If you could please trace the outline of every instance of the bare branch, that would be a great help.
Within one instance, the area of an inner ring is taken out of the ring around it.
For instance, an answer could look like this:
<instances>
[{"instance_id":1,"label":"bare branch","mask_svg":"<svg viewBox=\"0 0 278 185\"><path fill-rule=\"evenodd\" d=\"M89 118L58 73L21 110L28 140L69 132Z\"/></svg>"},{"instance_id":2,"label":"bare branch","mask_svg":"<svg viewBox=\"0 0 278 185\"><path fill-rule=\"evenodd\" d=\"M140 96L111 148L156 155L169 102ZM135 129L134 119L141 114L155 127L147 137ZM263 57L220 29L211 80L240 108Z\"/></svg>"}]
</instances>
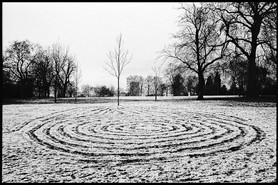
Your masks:
<instances>
[{"instance_id":1,"label":"bare branch","mask_svg":"<svg viewBox=\"0 0 278 185\"><path fill-rule=\"evenodd\" d=\"M117 77L118 83L118 106L119 104L119 92L120 94L119 87L119 83L120 77L124 67L129 63L130 63L132 57L128 57L128 50L124 50L123 47L123 45L122 34L120 34L117 39L116 43L116 47L114 48L113 52L111 51L109 52L108 57L109 61L105 61L107 68L104 69L111 74L113 76Z\"/></svg>"}]
</instances>

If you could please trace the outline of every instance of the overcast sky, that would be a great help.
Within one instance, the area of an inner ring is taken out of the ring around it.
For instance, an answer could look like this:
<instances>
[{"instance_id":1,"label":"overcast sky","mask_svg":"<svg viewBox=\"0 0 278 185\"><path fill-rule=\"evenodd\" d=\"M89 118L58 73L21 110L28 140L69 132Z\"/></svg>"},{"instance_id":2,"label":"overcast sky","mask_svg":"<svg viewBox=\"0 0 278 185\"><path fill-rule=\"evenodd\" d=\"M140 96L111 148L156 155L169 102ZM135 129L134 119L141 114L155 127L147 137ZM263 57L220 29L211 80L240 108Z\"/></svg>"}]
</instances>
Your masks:
<instances>
[{"instance_id":1,"label":"overcast sky","mask_svg":"<svg viewBox=\"0 0 278 185\"><path fill-rule=\"evenodd\" d=\"M175 8L181 6L177 3L135 3L130 3L2 3L2 45L4 50L12 41L17 40L21 41L27 39L33 43L38 43L43 46L49 46L58 41L69 47L70 53L75 55L81 69L82 75L80 85L89 84L93 86L102 85L112 86L116 87L117 82L116 78L112 76L104 69L105 65L104 61L107 60L107 53L114 48L117 36L121 33L125 44L124 46L133 56L131 63L126 66L121 77L120 82L121 88L126 88L126 78L131 75L141 75L145 77L148 75L153 75L152 67L160 65L160 63L157 59L159 52L167 45L171 43L171 34L176 33L178 29L177 24L178 17L181 12Z\"/></svg>"}]
</instances>

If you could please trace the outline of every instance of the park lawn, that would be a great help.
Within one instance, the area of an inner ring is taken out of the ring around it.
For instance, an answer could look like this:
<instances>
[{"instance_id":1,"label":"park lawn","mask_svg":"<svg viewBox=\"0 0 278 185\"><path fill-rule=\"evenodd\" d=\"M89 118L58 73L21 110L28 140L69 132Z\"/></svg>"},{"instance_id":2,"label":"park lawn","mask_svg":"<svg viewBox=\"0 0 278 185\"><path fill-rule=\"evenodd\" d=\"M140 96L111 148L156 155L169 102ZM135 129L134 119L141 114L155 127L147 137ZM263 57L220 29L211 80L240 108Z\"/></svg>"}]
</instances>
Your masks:
<instances>
[{"instance_id":1,"label":"park lawn","mask_svg":"<svg viewBox=\"0 0 278 185\"><path fill-rule=\"evenodd\" d=\"M143 100L135 97L123 99L118 108L114 96L110 102L106 98L103 102L86 99L87 103L36 103L3 105L2 124L2 182L272 182L276 181L276 127L276 102L257 102L211 99L203 101L199 101L187 97L171 98L157 98L161 101L152 101L152 97L148 97Z\"/></svg>"}]
</instances>

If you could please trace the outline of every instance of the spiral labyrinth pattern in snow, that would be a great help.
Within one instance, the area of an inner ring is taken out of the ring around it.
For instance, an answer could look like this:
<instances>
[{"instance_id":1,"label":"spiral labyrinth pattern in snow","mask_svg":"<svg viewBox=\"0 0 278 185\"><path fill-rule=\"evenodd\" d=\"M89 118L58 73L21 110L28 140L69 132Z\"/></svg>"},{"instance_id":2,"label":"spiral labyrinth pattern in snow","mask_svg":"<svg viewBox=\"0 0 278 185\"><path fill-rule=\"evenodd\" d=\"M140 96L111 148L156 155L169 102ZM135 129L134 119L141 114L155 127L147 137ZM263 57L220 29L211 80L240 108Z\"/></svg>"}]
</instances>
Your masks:
<instances>
[{"instance_id":1,"label":"spiral labyrinth pattern in snow","mask_svg":"<svg viewBox=\"0 0 278 185\"><path fill-rule=\"evenodd\" d=\"M152 110L146 107L138 107L131 110L125 107L115 108L104 107L84 108L74 109L39 118L31 121L21 129L24 130L31 142L35 142L45 147L72 155L77 155L87 160L100 161L107 160L112 161L133 162L170 160L168 158L176 158L185 156L194 157L213 155L223 152L232 152L243 148L255 142L259 142L265 137L265 133L258 127L247 124L245 119L232 116L228 116L223 114L212 114L201 112L190 112L166 109Z\"/></svg>"}]
</instances>

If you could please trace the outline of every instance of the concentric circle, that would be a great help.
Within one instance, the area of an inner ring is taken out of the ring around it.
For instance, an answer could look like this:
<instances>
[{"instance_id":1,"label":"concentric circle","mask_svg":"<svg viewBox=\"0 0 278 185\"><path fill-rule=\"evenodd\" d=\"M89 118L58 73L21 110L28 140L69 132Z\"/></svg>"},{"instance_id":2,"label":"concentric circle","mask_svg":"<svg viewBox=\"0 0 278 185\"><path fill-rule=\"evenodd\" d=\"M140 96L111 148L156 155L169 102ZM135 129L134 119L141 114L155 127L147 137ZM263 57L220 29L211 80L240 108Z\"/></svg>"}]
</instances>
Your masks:
<instances>
[{"instance_id":1,"label":"concentric circle","mask_svg":"<svg viewBox=\"0 0 278 185\"><path fill-rule=\"evenodd\" d=\"M246 120L238 117L194 111L194 112L187 111L171 110L164 108L158 110L152 111L147 107L139 106L131 110L127 107L113 108L102 106L95 107L77 108L32 120L22 128L33 143L34 142L44 147L71 155L76 155L89 161L98 161L109 160L125 162L137 162L155 160L161 160L186 156L195 157L213 155L223 152L232 152L243 148L255 142L258 142L265 138L265 133L258 127L246 123Z\"/></svg>"}]
</instances>

